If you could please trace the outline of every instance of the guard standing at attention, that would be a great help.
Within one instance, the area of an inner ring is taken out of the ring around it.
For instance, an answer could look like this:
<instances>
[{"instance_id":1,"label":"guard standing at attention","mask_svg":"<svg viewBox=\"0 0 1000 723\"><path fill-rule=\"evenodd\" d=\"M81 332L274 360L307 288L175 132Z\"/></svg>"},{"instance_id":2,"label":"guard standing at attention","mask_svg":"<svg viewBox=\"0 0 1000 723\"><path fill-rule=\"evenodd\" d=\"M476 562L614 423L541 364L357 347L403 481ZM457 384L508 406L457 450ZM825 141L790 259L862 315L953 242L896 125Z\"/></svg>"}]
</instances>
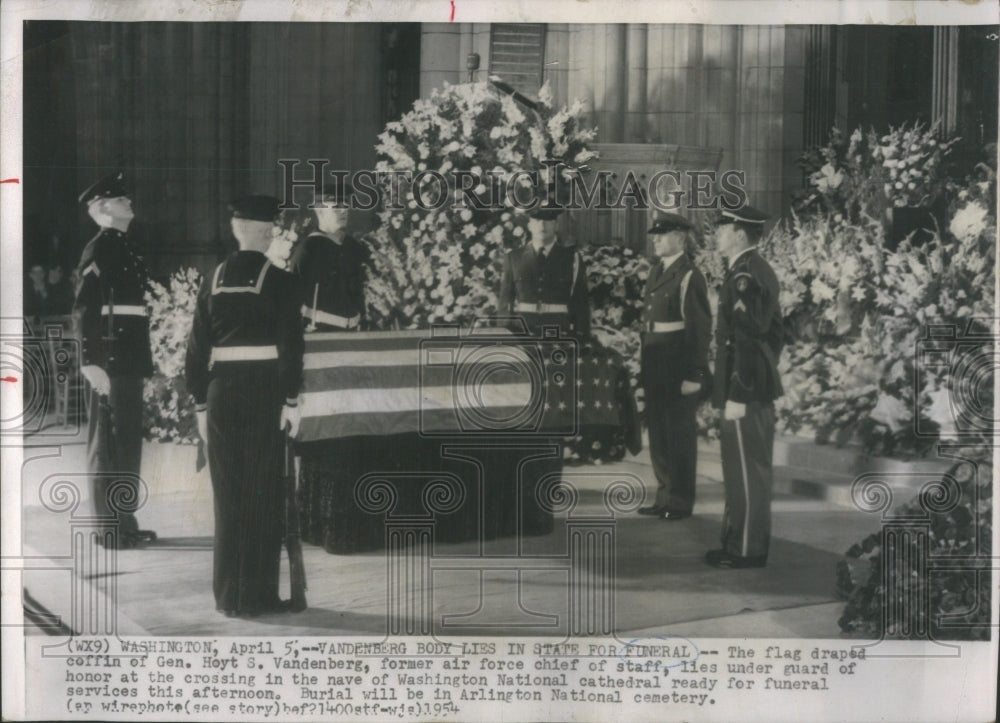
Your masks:
<instances>
[{"instance_id":1,"label":"guard standing at attention","mask_svg":"<svg viewBox=\"0 0 1000 723\"><path fill-rule=\"evenodd\" d=\"M716 374L713 405L723 410L720 441L726 499L722 532L722 548L707 552L706 562L720 568L762 567L766 564L769 546L773 481L772 462L775 415L773 401L783 393L777 362L783 345L783 324L779 304L779 283L772 268L756 250L767 216L749 205L737 211L723 211L717 234L719 249L728 260L729 268L719 295Z\"/></svg>"},{"instance_id":2,"label":"guard standing at attention","mask_svg":"<svg viewBox=\"0 0 1000 723\"><path fill-rule=\"evenodd\" d=\"M304 299L301 311L306 332L353 332L363 328L365 320L365 283L368 248L347 232L353 188L345 177L318 181L313 204L309 209L312 231L299 241L289 261L289 269L301 279ZM358 436L319 441L296 445L302 461L299 485L299 508L302 515L302 535L304 540L332 550L336 543L329 535L339 533L330 522L336 508L343 504L343 495L353 491L356 482L365 468L362 441ZM316 464L319 459L330 460L330 464Z\"/></svg>"},{"instance_id":3,"label":"guard standing at attention","mask_svg":"<svg viewBox=\"0 0 1000 723\"><path fill-rule=\"evenodd\" d=\"M354 189L346 179L337 179L336 183L317 185L315 204L310 208L315 215L317 228L298 243L289 262L289 269L301 278L304 297L302 315L307 331L348 331L360 329L364 323L365 303L365 268L368 248L347 233L350 200Z\"/></svg>"},{"instance_id":4,"label":"guard standing at attention","mask_svg":"<svg viewBox=\"0 0 1000 723\"><path fill-rule=\"evenodd\" d=\"M228 616L251 616L286 610L288 606L278 595L280 559L284 529L285 490L282 478L283 444L282 429L296 435L300 416L297 401L302 381L303 359L302 300L297 278L273 265L265 256L280 201L269 196L251 195L231 203L231 228L240 247L208 276L200 289L186 356L186 380L196 403L199 433L206 444L214 494L215 530L213 586L217 609Z\"/></svg>"},{"instance_id":5,"label":"guard standing at attention","mask_svg":"<svg viewBox=\"0 0 1000 723\"><path fill-rule=\"evenodd\" d=\"M147 307L144 300L147 278L146 266L129 241L127 232L134 215L124 185L124 174L120 172L104 176L78 197L101 230L84 248L78 268L80 282L72 309L82 344L82 373L88 384L88 468L95 514L107 523L101 527L98 543L108 548L128 549L157 538L154 532L140 530L133 510L138 501L142 442L143 383L153 372Z\"/></svg>"},{"instance_id":6,"label":"guard standing at attention","mask_svg":"<svg viewBox=\"0 0 1000 723\"><path fill-rule=\"evenodd\" d=\"M505 255L498 304L500 314L523 319L529 331L538 335L544 327L558 327L561 337L573 336L578 340L589 339L591 323L585 263L575 247L561 243L557 233L558 218L563 209L554 203L547 203L531 212L531 237L529 242ZM560 476L563 465L562 439L542 436L537 440L555 451L525 462L520 468L520 535L546 535L553 530L553 513L538 503L539 486Z\"/></svg>"},{"instance_id":7,"label":"guard standing at attention","mask_svg":"<svg viewBox=\"0 0 1000 723\"><path fill-rule=\"evenodd\" d=\"M649 230L654 259L646 282L640 374L645 393L651 459L658 486L654 505L638 509L640 514L653 515L668 521L677 521L691 516L695 498L697 448L696 411L711 381L707 361L712 323L705 278L685 252L686 235L693 229L692 223L679 214L668 213L659 218Z\"/></svg>"},{"instance_id":8,"label":"guard standing at attention","mask_svg":"<svg viewBox=\"0 0 1000 723\"><path fill-rule=\"evenodd\" d=\"M537 235L533 235L530 242L507 253L504 259L498 306L500 314L523 318L532 332L544 326L558 326L563 334L572 334L585 340L590 334L590 312L585 264L575 247L560 243L557 233L558 218L563 209L556 205L542 205L531 213Z\"/></svg>"}]
</instances>

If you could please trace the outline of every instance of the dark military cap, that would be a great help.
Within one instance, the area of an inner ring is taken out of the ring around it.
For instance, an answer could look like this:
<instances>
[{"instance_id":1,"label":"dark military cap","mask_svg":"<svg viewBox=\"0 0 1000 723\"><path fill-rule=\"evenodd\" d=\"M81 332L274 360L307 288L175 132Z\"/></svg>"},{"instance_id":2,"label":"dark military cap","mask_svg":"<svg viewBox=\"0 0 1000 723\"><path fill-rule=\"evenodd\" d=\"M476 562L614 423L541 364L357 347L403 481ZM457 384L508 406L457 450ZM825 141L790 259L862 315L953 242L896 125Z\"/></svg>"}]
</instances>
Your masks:
<instances>
[{"instance_id":1,"label":"dark military cap","mask_svg":"<svg viewBox=\"0 0 1000 723\"><path fill-rule=\"evenodd\" d=\"M751 206L745 206L736 210L723 210L720 218L718 222L719 225L734 223L753 225L763 225L768 219L767 214Z\"/></svg>"},{"instance_id":2,"label":"dark military cap","mask_svg":"<svg viewBox=\"0 0 1000 723\"><path fill-rule=\"evenodd\" d=\"M258 221L274 221L278 215L280 202L277 198L271 196L255 194L241 197L231 202L228 207L234 218Z\"/></svg>"},{"instance_id":3,"label":"dark military cap","mask_svg":"<svg viewBox=\"0 0 1000 723\"><path fill-rule=\"evenodd\" d=\"M658 217L647 233L652 235L669 233L671 231L688 231L693 229L694 225L685 217L674 213L665 213Z\"/></svg>"},{"instance_id":4,"label":"dark military cap","mask_svg":"<svg viewBox=\"0 0 1000 723\"><path fill-rule=\"evenodd\" d=\"M97 181L80 194L78 200L80 203L89 205L93 201L104 198L118 198L128 195L124 186L124 172L119 171L105 176Z\"/></svg>"},{"instance_id":5,"label":"dark military cap","mask_svg":"<svg viewBox=\"0 0 1000 723\"><path fill-rule=\"evenodd\" d=\"M553 220L563 213L564 209L560 206L552 205L547 206L541 204L529 212L530 217L544 221Z\"/></svg>"}]
</instances>

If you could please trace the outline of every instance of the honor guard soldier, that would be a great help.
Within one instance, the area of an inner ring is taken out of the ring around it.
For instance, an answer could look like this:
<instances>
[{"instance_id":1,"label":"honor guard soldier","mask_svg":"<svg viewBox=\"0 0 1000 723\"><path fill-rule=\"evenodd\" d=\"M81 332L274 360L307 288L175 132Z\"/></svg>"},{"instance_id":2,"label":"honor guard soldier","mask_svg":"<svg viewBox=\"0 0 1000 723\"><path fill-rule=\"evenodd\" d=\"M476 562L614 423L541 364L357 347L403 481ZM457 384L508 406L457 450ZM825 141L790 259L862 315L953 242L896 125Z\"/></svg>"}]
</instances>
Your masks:
<instances>
[{"instance_id":1,"label":"honor guard soldier","mask_svg":"<svg viewBox=\"0 0 1000 723\"><path fill-rule=\"evenodd\" d=\"M186 380L195 400L199 433L206 444L214 494L215 530L213 586L217 609L229 616L251 616L288 609L278 594L280 560L284 527L285 493L282 478L283 428L296 435L300 413L297 404L303 369L303 338L300 288L294 275L273 266L265 256L280 201L269 196L249 195L230 204L232 230L240 247L206 278L200 290L186 356Z\"/></svg>"},{"instance_id":2,"label":"honor guard soldier","mask_svg":"<svg viewBox=\"0 0 1000 723\"><path fill-rule=\"evenodd\" d=\"M590 336L590 312L585 264L575 247L560 243L557 234L557 220L563 208L553 204L538 206L531 214L531 239L521 247L505 255L498 307L501 314L523 319L528 329L536 335L546 326L558 327L562 336L573 336L583 341ZM539 507L536 493L540 484L561 474L563 464L561 439L540 437L539 441L555 448L555 456L527 461L520 469L520 533L526 535L548 534L553 528L552 512Z\"/></svg>"},{"instance_id":3,"label":"honor guard soldier","mask_svg":"<svg viewBox=\"0 0 1000 723\"><path fill-rule=\"evenodd\" d=\"M728 260L728 271L719 295L718 323L716 336L717 352L713 405L724 410L721 425L721 450L726 499L722 533L722 548L707 552L706 562L722 568L764 567L769 549L772 486L772 460L775 417L773 401L783 393L777 364L783 341L783 323L779 305L779 284L773 269L758 253L756 246L762 236L766 215L751 206L735 211L723 211L717 234L719 249Z\"/></svg>"},{"instance_id":4,"label":"honor guard soldier","mask_svg":"<svg viewBox=\"0 0 1000 723\"><path fill-rule=\"evenodd\" d=\"M289 263L290 270L301 278L304 298L302 314L307 331L347 331L360 329L364 322L365 298L365 266L367 259L367 248L347 233L350 200L353 195L353 187L344 179L334 186L321 183L317 186L315 202L311 209L315 216L317 229L309 234L297 244Z\"/></svg>"},{"instance_id":5,"label":"honor guard soldier","mask_svg":"<svg viewBox=\"0 0 1000 723\"><path fill-rule=\"evenodd\" d=\"M91 477L91 493L96 516L108 521L97 540L106 547L131 548L156 537L154 532L140 530L133 510L121 508L138 499L143 423L143 383L153 370L147 309L144 300L147 278L146 267L128 239L127 232L134 215L124 185L124 174L120 172L103 177L78 197L101 230L85 247L78 268L80 282L72 309L82 344L82 374L88 383L88 467Z\"/></svg>"},{"instance_id":6,"label":"honor guard soldier","mask_svg":"<svg viewBox=\"0 0 1000 723\"><path fill-rule=\"evenodd\" d=\"M537 233L528 243L507 253L504 259L498 307L501 315L523 318L530 330L534 331L544 326L558 326L564 334L569 333L584 339L590 336L590 310L588 298L587 275L583 260L574 247L560 243L557 233L557 220L563 208L553 205L541 205L531 213Z\"/></svg>"},{"instance_id":7,"label":"honor guard soldier","mask_svg":"<svg viewBox=\"0 0 1000 723\"><path fill-rule=\"evenodd\" d=\"M645 392L651 460L658 486L654 505L638 509L640 513L674 522L691 516L695 498L697 443L696 411L710 382L707 359L712 323L705 278L685 252L685 241L693 226L686 218L677 214L665 214L649 229L653 258L644 293L643 334L641 357L641 377Z\"/></svg>"},{"instance_id":8,"label":"honor guard soldier","mask_svg":"<svg viewBox=\"0 0 1000 723\"><path fill-rule=\"evenodd\" d=\"M302 282L304 301L301 311L306 332L347 332L362 329L365 319L365 280L368 248L347 233L350 200L353 196L353 188L347 178L317 182L313 206L309 209L312 231L299 241L289 261L289 268ZM359 438L342 438L296 445L304 461L299 490L303 540L328 547L331 490L353 489L356 478L344 464L320 470L313 462L319 455L328 459L358 459L361 455Z\"/></svg>"}]
</instances>

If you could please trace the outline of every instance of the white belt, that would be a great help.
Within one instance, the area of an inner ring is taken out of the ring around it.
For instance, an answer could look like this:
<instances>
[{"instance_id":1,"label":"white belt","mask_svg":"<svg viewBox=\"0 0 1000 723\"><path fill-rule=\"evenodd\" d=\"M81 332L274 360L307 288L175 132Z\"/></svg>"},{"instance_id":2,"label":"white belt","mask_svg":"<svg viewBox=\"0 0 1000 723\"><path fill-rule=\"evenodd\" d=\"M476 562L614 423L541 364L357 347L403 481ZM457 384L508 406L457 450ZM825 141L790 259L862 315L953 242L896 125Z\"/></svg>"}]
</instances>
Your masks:
<instances>
[{"instance_id":1,"label":"white belt","mask_svg":"<svg viewBox=\"0 0 1000 723\"><path fill-rule=\"evenodd\" d=\"M654 332L669 332L682 331L685 327L685 321L677 321L673 322L649 322L649 331Z\"/></svg>"},{"instance_id":2,"label":"white belt","mask_svg":"<svg viewBox=\"0 0 1000 723\"><path fill-rule=\"evenodd\" d=\"M563 304L548 304L540 303L534 304L523 302L519 302L514 305L514 311L524 313L568 313L569 309L567 305Z\"/></svg>"},{"instance_id":3,"label":"white belt","mask_svg":"<svg viewBox=\"0 0 1000 723\"><path fill-rule=\"evenodd\" d=\"M263 345L259 346L237 346L213 347L210 354L209 367L218 362L260 361L278 359L278 351L276 345Z\"/></svg>"},{"instance_id":4,"label":"white belt","mask_svg":"<svg viewBox=\"0 0 1000 723\"><path fill-rule=\"evenodd\" d=\"M112 307L108 305L103 305L101 312L104 316L112 314L112 310L115 315L130 316L137 316L146 317L148 314L147 307L138 305L115 305Z\"/></svg>"},{"instance_id":5,"label":"white belt","mask_svg":"<svg viewBox=\"0 0 1000 723\"><path fill-rule=\"evenodd\" d=\"M349 318L326 312L306 306L302 306L302 315L313 320L314 322L326 324L346 329L351 329L358 325L360 318L360 313Z\"/></svg>"}]
</instances>

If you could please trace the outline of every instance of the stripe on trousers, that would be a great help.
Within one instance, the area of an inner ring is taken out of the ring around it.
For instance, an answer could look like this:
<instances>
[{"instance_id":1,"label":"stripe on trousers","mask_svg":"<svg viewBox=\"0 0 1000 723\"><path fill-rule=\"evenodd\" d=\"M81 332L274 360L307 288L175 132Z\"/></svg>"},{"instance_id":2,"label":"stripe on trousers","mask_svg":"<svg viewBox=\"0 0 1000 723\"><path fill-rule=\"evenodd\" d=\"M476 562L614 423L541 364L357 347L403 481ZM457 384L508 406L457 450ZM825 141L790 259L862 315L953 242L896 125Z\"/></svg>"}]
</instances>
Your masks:
<instances>
[{"instance_id":1,"label":"stripe on trousers","mask_svg":"<svg viewBox=\"0 0 1000 723\"><path fill-rule=\"evenodd\" d=\"M735 421L739 453L740 457L743 485L745 496L745 505L744 524L742 538L742 556L746 557L748 554L748 534L750 511L750 500L748 480L743 441L740 424L741 418Z\"/></svg>"}]
</instances>

